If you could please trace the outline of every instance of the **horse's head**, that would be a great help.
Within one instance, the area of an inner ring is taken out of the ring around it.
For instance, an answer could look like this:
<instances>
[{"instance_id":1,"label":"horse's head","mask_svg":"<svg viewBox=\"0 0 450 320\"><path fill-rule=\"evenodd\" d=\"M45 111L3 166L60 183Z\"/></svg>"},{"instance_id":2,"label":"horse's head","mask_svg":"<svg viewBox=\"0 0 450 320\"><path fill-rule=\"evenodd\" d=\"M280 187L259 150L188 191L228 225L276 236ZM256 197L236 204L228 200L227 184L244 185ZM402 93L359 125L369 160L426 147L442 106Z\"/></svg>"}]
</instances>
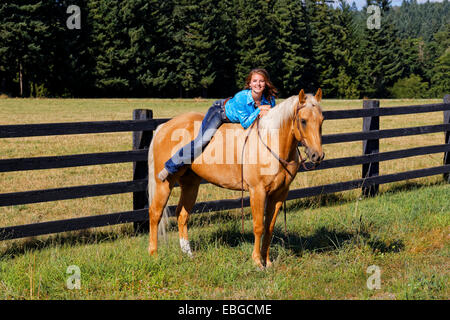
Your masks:
<instances>
[{"instance_id":1,"label":"horse's head","mask_svg":"<svg viewBox=\"0 0 450 320\"><path fill-rule=\"evenodd\" d=\"M320 105L320 103L322 96L322 90L319 88L315 96L309 94L305 94L303 89L299 92L298 103L296 107L294 123L294 133L296 140L302 143L306 150L305 151L308 157L313 163L317 164L321 162L325 155L322 149L322 124L324 119Z\"/></svg>"}]
</instances>

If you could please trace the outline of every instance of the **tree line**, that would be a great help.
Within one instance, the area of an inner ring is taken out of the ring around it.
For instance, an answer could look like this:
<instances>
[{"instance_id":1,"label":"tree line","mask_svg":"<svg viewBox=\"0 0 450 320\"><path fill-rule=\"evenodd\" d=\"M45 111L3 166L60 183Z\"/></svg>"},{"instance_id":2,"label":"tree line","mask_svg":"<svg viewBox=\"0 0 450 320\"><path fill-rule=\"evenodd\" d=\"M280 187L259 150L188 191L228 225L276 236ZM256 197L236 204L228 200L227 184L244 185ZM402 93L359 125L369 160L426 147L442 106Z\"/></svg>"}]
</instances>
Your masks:
<instances>
[{"instance_id":1,"label":"tree line","mask_svg":"<svg viewBox=\"0 0 450 320\"><path fill-rule=\"evenodd\" d=\"M31 97L228 97L243 87L245 75L253 68L262 67L268 70L282 98L297 93L301 87L311 92L321 86L327 98L398 97L441 97L450 91L450 25L449 2L419 4L414 0L405 0L400 7L392 7L390 0L367 0L366 6L360 10L344 0L332 2L325 0L123 0L11 0L0 4L0 95ZM369 28L367 8L370 4L380 8L380 28ZM66 9L75 4L80 10L79 18ZM79 29L69 25L78 18Z\"/></svg>"}]
</instances>

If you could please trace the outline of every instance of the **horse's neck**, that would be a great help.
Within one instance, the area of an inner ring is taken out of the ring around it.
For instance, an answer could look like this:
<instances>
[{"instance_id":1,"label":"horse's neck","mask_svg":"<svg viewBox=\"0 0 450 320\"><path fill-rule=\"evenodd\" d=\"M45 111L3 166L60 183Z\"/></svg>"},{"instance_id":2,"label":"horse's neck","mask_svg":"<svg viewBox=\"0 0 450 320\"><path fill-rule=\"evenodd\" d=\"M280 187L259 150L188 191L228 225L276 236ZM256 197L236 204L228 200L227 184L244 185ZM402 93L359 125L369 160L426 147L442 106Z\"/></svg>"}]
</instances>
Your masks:
<instances>
[{"instance_id":1,"label":"horse's neck","mask_svg":"<svg viewBox=\"0 0 450 320\"><path fill-rule=\"evenodd\" d=\"M278 154L280 158L291 161L296 151L294 151L296 148L298 143L295 139L293 132L293 116L294 104L297 98L293 96L294 97L289 98L274 108L270 110L269 114L261 119L262 124L261 127L267 129L272 129L276 128L278 131L279 140L278 143Z\"/></svg>"},{"instance_id":2,"label":"horse's neck","mask_svg":"<svg viewBox=\"0 0 450 320\"><path fill-rule=\"evenodd\" d=\"M294 152L297 148L298 143L293 133L293 123L291 122L286 122L281 126L279 136L279 152L280 152L279 156L284 159L288 161L294 160L295 159L291 159L293 154L295 154L295 152Z\"/></svg>"}]
</instances>

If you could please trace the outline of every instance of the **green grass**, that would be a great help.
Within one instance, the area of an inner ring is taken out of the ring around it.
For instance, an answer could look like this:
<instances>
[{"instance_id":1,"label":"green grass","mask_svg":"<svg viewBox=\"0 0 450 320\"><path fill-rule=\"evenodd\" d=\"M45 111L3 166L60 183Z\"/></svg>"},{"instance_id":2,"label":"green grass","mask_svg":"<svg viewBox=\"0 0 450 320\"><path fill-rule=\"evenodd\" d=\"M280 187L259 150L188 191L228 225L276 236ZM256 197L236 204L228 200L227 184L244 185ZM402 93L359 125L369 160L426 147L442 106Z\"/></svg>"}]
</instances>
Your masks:
<instances>
[{"instance_id":1,"label":"green grass","mask_svg":"<svg viewBox=\"0 0 450 320\"><path fill-rule=\"evenodd\" d=\"M381 195L371 199L360 199L360 190L288 202L288 235L284 234L283 216L278 219L271 250L274 267L261 272L255 267L251 258L253 239L250 211L246 208L245 233L241 234L240 210L193 215L189 225L190 240L196 257L192 260L182 254L178 242L176 223L172 219L166 241L160 240L159 258L150 258L147 254L148 234L134 235L130 224L55 235L0 242L0 298L11 299L449 299L449 239L450 187L440 175L379 186ZM206 111L213 100L177 99L0 99L0 124L119 120L131 119L133 109L144 108L153 109L155 118L164 118L188 111ZM0 139L0 159L131 150L131 133L118 133L8 139ZM0 193L132 180L132 164L114 164L74 168L0 173ZM132 199L130 194L116 195L0 208L1 226L8 226L131 210ZM361 178L361 166L301 173L290 188L298 188ZM380 163L380 173L385 174L442 165L442 153ZM443 133L381 140L381 152L443 143ZM406 116L382 117L381 129L442 123L442 112ZM362 119L349 119L340 121L324 121L324 134L361 131ZM324 145L328 159L361 154L361 142ZM198 201L240 197L240 193L221 189L210 185L201 185ZM75 264L81 269L81 290L70 290L66 288L67 268ZM362 107L362 101L323 100L324 110L338 110ZM381 290L368 290L366 284L369 275L366 271L370 265L377 265L381 271ZM381 100L381 106L391 106L442 102L438 100ZM174 189L169 204L177 203L179 190Z\"/></svg>"},{"instance_id":2,"label":"green grass","mask_svg":"<svg viewBox=\"0 0 450 320\"><path fill-rule=\"evenodd\" d=\"M241 234L239 214L228 212L194 215L190 223L190 237L194 252L193 260L182 254L178 242L175 224L171 225L166 241L160 240L159 256L153 259L146 254L148 235L134 235L124 226L120 232L102 232L88 231L55 236L42 240L30 240L26 243L4 249L0 259L0 298L7 299L398 299L447 299L449 295L449 208L450 187L444 183L425 187L413 185L403 189L384 193L375 198L350 201L346 203L330 199L327 204L319 205L306 200L290 202L288 210L288 234L284 234L283 218L278 220L271 251L274 267L260 272L251 261L252 237L249 215L245 221L245 233ZM66 268L75 264L81 269L81 290L68 290ZM369 275L366 271L371 264L381 268L381 290L369 290L366 285ZM314 198L318 202L323 203L323 199Z\"/></svg>"}]
</instances>

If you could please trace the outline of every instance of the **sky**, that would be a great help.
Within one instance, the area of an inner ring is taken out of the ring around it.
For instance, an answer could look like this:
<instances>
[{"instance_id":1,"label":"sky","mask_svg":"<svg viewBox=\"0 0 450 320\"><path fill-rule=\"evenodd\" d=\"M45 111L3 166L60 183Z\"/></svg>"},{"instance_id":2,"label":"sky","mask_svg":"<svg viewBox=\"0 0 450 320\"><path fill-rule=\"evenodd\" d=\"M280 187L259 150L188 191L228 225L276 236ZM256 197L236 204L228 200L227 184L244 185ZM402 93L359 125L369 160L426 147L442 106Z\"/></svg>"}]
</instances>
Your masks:
<instances>
[{"instance_id":1,"label":"sky","mask_svg":"<svg viewBox=\"0 0 450 320\"><path fill-rule=\"evenodd\" d=\"M366 0L347 0L350 4L354 1L355 2L358 9L360 9L366 4ZM392 0L392 5L395 6L397 5L400 6L402 2L402 0ZM431 2L443 2L443 0L428 0ZM418 3L423 3L427 2L427 0L417 0Z\"/></svg>"}]
</instances>

